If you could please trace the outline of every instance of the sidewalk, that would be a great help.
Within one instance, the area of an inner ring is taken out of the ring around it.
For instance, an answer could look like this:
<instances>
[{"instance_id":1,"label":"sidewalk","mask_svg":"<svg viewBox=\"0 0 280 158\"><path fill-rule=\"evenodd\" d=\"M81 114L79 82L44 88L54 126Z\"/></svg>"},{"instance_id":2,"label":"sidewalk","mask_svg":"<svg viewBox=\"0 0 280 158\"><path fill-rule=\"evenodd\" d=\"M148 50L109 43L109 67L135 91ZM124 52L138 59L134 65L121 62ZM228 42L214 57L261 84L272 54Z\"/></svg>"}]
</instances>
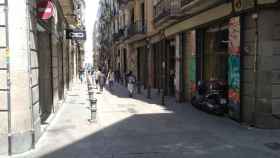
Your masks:
<instances>
[{"instance_id":1,"label":"sidewalk","mask_svg":"<svg viewBox=\"0 0 280 158\"><path fill-rule=\"evenodd\" d=\"M37 145L35 150L25 154L16 157L36 158L40 157L45 158L225 158L247 158L251 157L258 158L275 158L280 157L280 150L275 146L274 150L266 146L274 146L270 143L280 143L280 130L265 130L243 127L235 122L225 118L213 116L197 110L191 106L186 104L178 104L172 99L168 99L167 106L158 105L160 98L156 93L152 95L153 100L147 100L144 92L142 95L137 95L133 98L127 98L127 92L124 87L117 85L112 92L106 90L101 94L94 94L98 101L98 123L89 124L90 113L87 108L88 104L88 93L85 85L76 84L67 99L65 104Z\"/></svg>"}]
</instances>

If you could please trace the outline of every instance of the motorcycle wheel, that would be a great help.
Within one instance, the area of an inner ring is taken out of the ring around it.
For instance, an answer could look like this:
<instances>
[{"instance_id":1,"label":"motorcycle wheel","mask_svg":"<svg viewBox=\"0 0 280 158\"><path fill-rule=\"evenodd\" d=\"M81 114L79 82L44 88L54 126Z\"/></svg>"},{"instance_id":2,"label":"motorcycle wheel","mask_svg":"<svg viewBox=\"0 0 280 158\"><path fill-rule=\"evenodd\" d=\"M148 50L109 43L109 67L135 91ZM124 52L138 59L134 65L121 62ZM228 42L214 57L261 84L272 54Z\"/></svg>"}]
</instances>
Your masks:
<instances>
[{"instance_id":1,"label":"motorcycle wheel","mask_svg":"<svg viewBox=\"0 0 280 158\"><path fill-rule=\"evenodd\" d=\"M196 96L193 96L191 99L191 104L194 105L196 104Z\"/></svg>"}]
</instances>

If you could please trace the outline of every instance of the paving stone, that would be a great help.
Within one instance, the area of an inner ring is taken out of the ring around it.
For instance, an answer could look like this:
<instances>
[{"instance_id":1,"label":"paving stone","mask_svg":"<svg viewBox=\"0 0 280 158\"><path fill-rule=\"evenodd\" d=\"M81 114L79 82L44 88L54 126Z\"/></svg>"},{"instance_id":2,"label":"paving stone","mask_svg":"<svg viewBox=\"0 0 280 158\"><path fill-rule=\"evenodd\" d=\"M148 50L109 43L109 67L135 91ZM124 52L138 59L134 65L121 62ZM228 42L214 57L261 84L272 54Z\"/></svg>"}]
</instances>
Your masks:
<instances>
[{"instance_id":1,"label":"paving stone","mask_svg":"<svg viewBox=\"0 0 280 158\"><path fill-rule=\"evenodd\" d=\"M106 90L101 94L95 95L98 100L97 105L97 122L91 124L87 121L90 117L90 112L87 108L88 98L87 89L86 85L77 84L69 94L70 94L61 110L49 127L47 131L37 144L36 149L31 152L16 156L14 157L25 158L225 158L249 157L260 158L275 158L280 157L279 151L270 149L263 144L270 142L280 142L280 130L265 130L243 127L239 124L226 118L213 116L200 111L185 103L181 104L177 103L171 98L167 98L167 106L160 106L160 97L156 92L152 94L153 100L146 99L145 92L141 95L136 95L132 98L127 98L127 91L124 87L117 85L112 93Z\"/></svg>"}]
</instances>

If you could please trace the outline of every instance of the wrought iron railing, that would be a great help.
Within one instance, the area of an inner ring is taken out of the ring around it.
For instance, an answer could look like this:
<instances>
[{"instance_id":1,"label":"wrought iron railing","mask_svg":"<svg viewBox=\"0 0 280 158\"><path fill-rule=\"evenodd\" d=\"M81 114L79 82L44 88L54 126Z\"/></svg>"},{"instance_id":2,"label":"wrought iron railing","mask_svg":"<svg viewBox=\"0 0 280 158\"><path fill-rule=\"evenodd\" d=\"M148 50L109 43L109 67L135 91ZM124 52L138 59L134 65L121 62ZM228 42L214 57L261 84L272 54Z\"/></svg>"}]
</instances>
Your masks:
<instances>
[{"instance_id":1,"label":"wrought iron railing","mask_svg":"<svg viewBox=\"0 0 280 158\"><path fill-rule=\"evenodd\" d=\"M133 36L137 34L143 34L147 32L147 24L145 20L140 20L136 21L130 25L129 24L128 31L128 36Z\"/></svg>"},{"instance_id":2,"label":"wrought iron railing","mask_svg":"<svg viewBox=\"0 0 280 158\"><path fill-rule=\"evenodd\" d=\"M181 0L181 6L183 7L189 4L195 0Z\"/></svg>"},{"instance_id":3,"label":"wrought iron railing","mask_svg":"<svg viewBox=\"0 0 280 158\"><path fill-rule=\"evenodd\" d=\"M114 41L118 41L121 40L121 39L124 35L124 29L118 29L120 30L116 33L113 33L113 39Z\"/></svg>"},{"instance_id":4,"label":"wrought iron railing","mask_svg":"<svg viewBox=\"0 0 280 158\"><path fill-rule=\"evenodd\" d=\"M181 11L180 12L181 6L181 0L160 0L154 7L154 15L155 19L153 20L158 21L165 17L172 16L176 16L180 15Z\"/></svg>"}]
</instances>

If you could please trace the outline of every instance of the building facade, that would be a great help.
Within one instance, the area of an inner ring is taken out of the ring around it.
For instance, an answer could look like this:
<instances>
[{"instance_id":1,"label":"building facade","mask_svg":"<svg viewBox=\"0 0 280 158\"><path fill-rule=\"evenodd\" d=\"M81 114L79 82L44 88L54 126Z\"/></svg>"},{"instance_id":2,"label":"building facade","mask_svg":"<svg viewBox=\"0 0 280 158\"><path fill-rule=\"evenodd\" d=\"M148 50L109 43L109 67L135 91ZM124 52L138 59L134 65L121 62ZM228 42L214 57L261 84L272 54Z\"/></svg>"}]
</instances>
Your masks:
<instances>
[{"instance_id":1,"label":"building facade","mask_svg":"<svg viewBox=\"0 0 280 158\"><path fill-rule=\"evenodd\" d=\"M180 102L189 102L196 90L196 85L199 80L222 80L228 84L229 117L239 122L262 128L280 128L279 113L280 115L279 92L279 71L280 65L278 64L280 39L278 18L280 11L278 0L213 0L209 1L197 0L108 0L106 5L110 10L108 18L110 25L106 25L108 30L103 34L110 37L108 48L110 53L106 55L111 69L120 71L123 77L130 69L137 77L139 90L146 89L148 97L151 90L157 89L165 95L174 96Z\"/></svg>"},{"instance_id":2,"label":"building facade","mask_svg":"<svg viewBox=\"0 0 280 158\"><path fill-rule=\"evenodd\" d=\"M66 39L65 30L76 23L76 18L73 13L74 3L69 0L53 0L52 3L53 14L51 18L47 20L42 20L38 18L36 5L43 1L31 0L24 0L20 1L8 0L0 0L0 85L0 145L0 155L9 155L21 153L33 148L44 131L43 125L58 111L62 104L76 77L79 64L79 60L80 51L78 42Z\"/></svg>"}]
</instances>

